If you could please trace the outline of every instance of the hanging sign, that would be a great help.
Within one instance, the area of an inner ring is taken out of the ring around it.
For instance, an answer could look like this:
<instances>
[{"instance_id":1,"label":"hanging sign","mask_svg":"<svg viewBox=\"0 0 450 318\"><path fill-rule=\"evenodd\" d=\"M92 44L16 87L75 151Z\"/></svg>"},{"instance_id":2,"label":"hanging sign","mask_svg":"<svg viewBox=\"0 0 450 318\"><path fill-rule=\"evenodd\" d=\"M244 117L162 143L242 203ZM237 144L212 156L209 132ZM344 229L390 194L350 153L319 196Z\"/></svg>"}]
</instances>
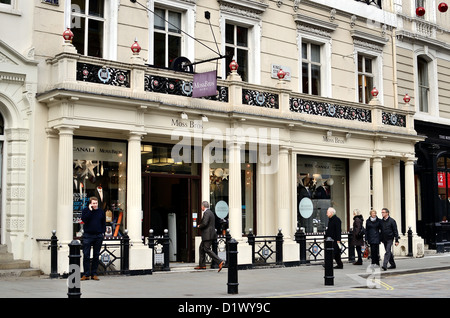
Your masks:
<instances>
[{"instance_id":1,"label":"hanging sign","mask_svg":"<svg viewBox=\"0 0 450 318\"><path fill-rule=\"evenodd\" d=\"M193 79L193 90L192 97L196 98L201 97L209 96L213 96L217 95L217 80L216 71L210 71L210 72L194 74Z\"/></svg>"}]
</instances>

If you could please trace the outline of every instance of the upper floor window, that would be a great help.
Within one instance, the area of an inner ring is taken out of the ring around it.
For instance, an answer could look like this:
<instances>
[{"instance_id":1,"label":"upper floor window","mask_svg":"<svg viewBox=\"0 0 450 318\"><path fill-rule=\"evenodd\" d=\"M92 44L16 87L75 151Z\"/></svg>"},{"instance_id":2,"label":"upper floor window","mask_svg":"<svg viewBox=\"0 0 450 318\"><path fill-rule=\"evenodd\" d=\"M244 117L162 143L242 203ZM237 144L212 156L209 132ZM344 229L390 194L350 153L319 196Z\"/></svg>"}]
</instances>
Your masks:
<instances>
[{"instance_id":1,"label":"upper floor window","mask_svg":"<svg viewBox=\"0 0 450 318\"><path fill-rule=\"evenodd\" d=\"M238 71L243 81L248 81L249 54L249 38L248 40L249 29L245 27L231 24L227 23L225 27L225 41L226 65L230 64L233 58L235 59L239 66ZM229 68L227 68L227 77L230 72Z\"/></svg>"},{"instance_id":2,"label":"upper floor window","mask_svg":"<svg viewBox=\"0 0 450 318\"><path fill-rule=\"evenodd\" d=\"M320 45L306 42L302 42L302 92L308 94L317 95L321 95L321 49Z\"/></svg>"},{"instance_id":3,"label":"upper floor window","mask_svg":"<svg viewBox=\"0 0 450 318\"><path fill-rule=\"evenodd\" d=\"M429 112L429 95L430 89L428 71L428 62L422 57L418 57L417 60L418 82L418 103L419 111L424 112Z\"/></svg>"},{"instance_id":4,"label":"upper floor window","mask_svg":"<svg viewBox=\"0 0 450 318\"><path fill-rule=\"evenodd\" d=\"M0 0L0 4L12 5L11 4L12 0Z\"/></svg>"},{"instance_id":5,"label":"upper floor window","mask_svg":"<svg viewBox=\"0 0 450 318\"><path fill-rule=\"evenodd\" d=\"M104 4L104 0L71 0L71 28L74 35L73 41L72 43L80 54L97 57L104 57L104 41L105 25L104 10L105 12Z\"/></svg>"},{"instance_id":6,"label":"upper floor window","mask_svg":"<svg viewBox=\"0 0 450 318\"><path fill-rule=\"evenodd\" d=\"M371 92L374 86L373 60L373 58L359 54L358 55L357 67L358 69L358 100L360 103L364 103L368 104L371 98Z\"/></svg>"},{"instance_id":7,"label":"upper floor window","mask_svg":"<svg viewBox=\"0 0 450 318\"><path fill-rule=\"evenodd\" d=\"M153 52L154 60L153 65L161 67L169 67L174 59L181 56L182 35L181 34L182 17L181 13L166 9L155 8L154 23L154 43Z\"/></svg>"}]
</instances>

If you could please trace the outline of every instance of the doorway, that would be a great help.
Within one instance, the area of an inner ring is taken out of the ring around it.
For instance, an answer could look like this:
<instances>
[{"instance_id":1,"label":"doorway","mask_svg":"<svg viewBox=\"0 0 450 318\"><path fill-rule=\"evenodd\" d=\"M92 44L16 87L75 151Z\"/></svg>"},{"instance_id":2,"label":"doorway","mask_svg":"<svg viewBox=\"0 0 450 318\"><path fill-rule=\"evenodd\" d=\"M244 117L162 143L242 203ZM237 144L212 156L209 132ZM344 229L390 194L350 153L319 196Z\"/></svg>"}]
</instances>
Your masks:
<instances>
[{"instance_id":1,"label":"doorway","mask_svg":"<svg viewBox=\"0 0 450 318\"><path fill-rule=\"evenodd\" d=\"M143 174L143 230L144 235L147 236L151 228L156 236L163 236L165 228L169 231L170 243L170 254L169 258L171 262L194 262L195 254L195 237L197 234L197 227L194 228L194 220L200 208L200 178L195 176L156 174L158 173Z\"/></svg>"}]
</instances>

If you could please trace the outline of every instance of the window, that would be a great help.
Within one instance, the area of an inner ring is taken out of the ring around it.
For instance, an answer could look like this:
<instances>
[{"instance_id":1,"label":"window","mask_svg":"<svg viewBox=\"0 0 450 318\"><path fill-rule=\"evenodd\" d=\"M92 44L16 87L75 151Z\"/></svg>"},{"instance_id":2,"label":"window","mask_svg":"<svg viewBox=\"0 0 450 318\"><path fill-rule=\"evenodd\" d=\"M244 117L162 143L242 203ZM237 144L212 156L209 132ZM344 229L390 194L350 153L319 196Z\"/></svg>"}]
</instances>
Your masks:
<instances>
[{"instance_id":1,"label":"window","mask_svg":"<svg viewBox=\"0 0 450 318\"><path fill-rule=\"evenodd\" d=\"M84 55L96 57L103 57L105 27L104 8L104 0L71 0L71 28L74 35L73 44L79 53Z\"/></svg>"},{"instance_id":2,"label":"window","mask_svg":"<svg viewBox=\"0 0 450 318\"><path fill-rule=\"evenodd\" d=\"M11 4L12 0L0 0L0 4L12 5Z\"/></svg>"},{"instance_id":3,"label":"window","mask_svg":"<svg viewBox=\"0 0 450 318\"><path fill-rule=\"evenodd\" d=\"M437 173L438 195L439 200L438 211L438 221L443 221L447 220L450 216L450 201L449 203L450 195L450 155L444 154L437 159Z\"/></svg>"},{"instance_id":4,"label":"window","mask_svg":"<svg viewBox=\"0 0 450 318\"><path fill-rule=\"evenodd\" d=\"M430 92L428 72L428 62L422 57L417 57L418 83L418 103L419 111L424 112L428 112L429 108L429 92Z\"/></svg>"},{"instance_id":5,"label":"window","mask_svg":"<svg viewBox=\"0 0 450 318\"><path fill-rule=\"evenodd\" d=\"M248 76L249 58L248 54L249 50L248 39L249 32L248 28L240 26L227 23L225 27L225 52L227 56L226 61L227 66L231 63L232 59L235 59L239 66L238 72L241 77L243 81L249 81ZM228 66L227 68L227 76L230 72Z\"/></svg>"},{"instance_id":6,"label":"window","mask_svg":"<svg viewBox=\"0 0 450 318\"><path fill-rule=\"evenodd\" d=\"M357 67L358 69L358 99L360 103L364 103L368 104L370 100L371 92L374 86L373 62L373 58L358 54L358 63Z\"/></svg>"},{"instance_id":7,"label":"window","mask_svg":"<svg viewBox=\"0 0 450 318\"><path fill-rule=\"evenodd\" d=\"M317 95L321 95L321 60L320 55L321 49L320 45L309 43L302 42L302 92L308 94Z\"/></svg>"},{"instance_id":8,"label":"window","mask_svg":"<svg viewBox=\"0 0 450 318\"><path fill-rule=\"evenodd\" d=\"M181 56L181 48L182 38L181 33L182 17L181 13L165 9L155 8L154 21L154 64L155 66L164 67L169 67L174 59Z\"/></svg>"}]
</instances>

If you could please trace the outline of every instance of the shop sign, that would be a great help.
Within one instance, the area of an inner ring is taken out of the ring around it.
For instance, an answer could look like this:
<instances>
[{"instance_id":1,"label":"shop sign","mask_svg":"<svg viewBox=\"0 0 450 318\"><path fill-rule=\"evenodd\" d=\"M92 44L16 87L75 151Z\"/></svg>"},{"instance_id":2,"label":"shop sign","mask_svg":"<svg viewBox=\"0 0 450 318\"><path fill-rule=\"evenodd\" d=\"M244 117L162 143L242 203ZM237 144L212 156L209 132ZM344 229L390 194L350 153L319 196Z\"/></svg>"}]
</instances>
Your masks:
<instances>
[{"instance_id":1,"label":"shop sign","mask_svg":"<svg viewBox=\"0 0 450 318\"><path fill-rule=\"evenodd\" d=\"M438 172L437 175L438 183L438 187L441 188L446 188L446 180L450 175L450 173L447 173L447 177L445 173L446 172Z\"/></svg>"},{"instance_id":2,"label":"shop sign","mask_svg":"<svg viewBox=\"0 0 450 318\"><path fill-rule=\"evenodd\" d=\"M218 202L217 203L215 206L215 212L218 217L222 219L223 219L228 215L229 211L229 209L227 203L224 201L222 200Z\"/></svg>"},{"instance_id":3,"label":"shop sign","mask_svg":"<svg viewBox=\"0 0 450 318\"><path fill-rule=\"evenodd\" d=\"M192 97L196 98L201 97L209 96L213 96L217 95L217 78L216 71L211 71L209 72L194 74L193 79L193 90Z\"/></svg>"},{"instance_id":4,"label":"shop sign","mask_svg":"<svg viewBox=\"0 0 450 318\"><path fill-rule=\"evenodd\" d=\"M306 219L310 217L312 217L311 216L313 212L313 204L311 199L306 197L302 199L299 204L299 210L302 217Z\"/></svg>"},{"instance_id":5,"label":"shop sign","mask_svg":"<svg viewBox=\"0 0 450 318\"><path fill-rule=\"evenodd\" d=\"M341 144L345 144L345 140L344 138L334 137L330 137L326 135L323 135L323 141L328 143Z\"/></svg>"}]
</instances>

